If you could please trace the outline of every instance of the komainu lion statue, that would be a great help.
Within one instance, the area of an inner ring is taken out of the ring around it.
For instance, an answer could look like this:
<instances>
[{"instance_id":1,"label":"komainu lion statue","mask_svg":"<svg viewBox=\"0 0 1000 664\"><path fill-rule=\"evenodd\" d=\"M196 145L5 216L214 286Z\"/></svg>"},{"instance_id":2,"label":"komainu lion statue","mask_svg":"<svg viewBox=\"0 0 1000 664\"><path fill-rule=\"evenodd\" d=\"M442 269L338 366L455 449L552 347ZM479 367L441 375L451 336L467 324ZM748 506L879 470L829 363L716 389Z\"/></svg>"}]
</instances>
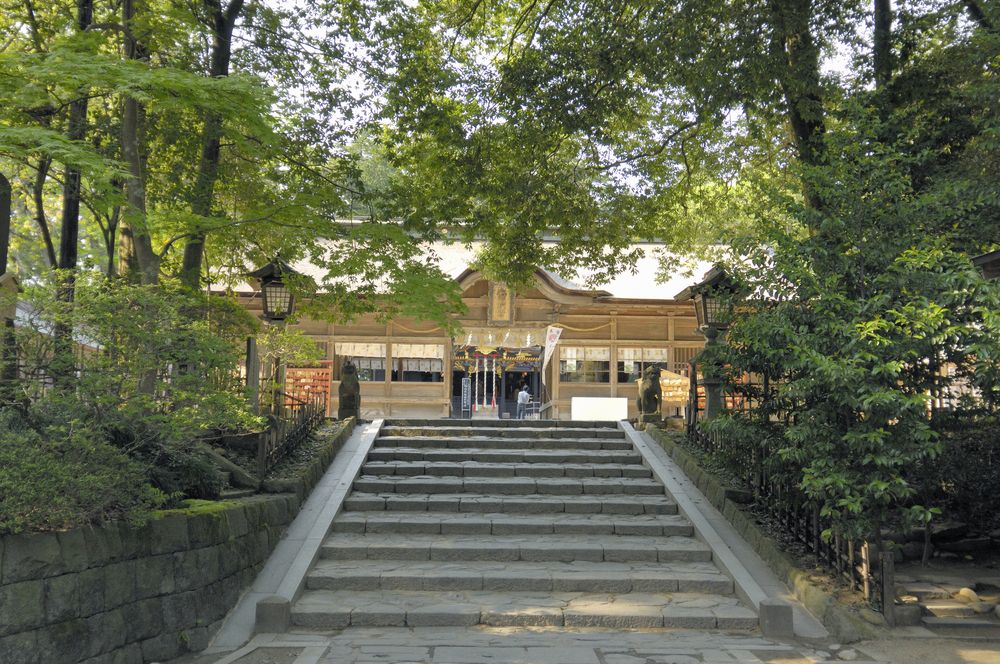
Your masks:
<instances>
[{"instance_id":1,"label":"komainu lion statue","mask_svg":"<svg viewBox=\"0 0 1000 664\"><path fill-rule=\"evenodd\" d=\"M342 367L339 389L338 419L343 420L353 416L356 421L360 420L360 386L356 366L348 359Z\"/></svg>"},{"instance_id":2,"label":"komainu lion statue","mask_svg":"<svg viewBox=\"0 0 1000 664\"><path fill-rule=\"evenodd\" d=\"M660 418L662 395L660 380L661 366L653 365L645 368L642 373L637 401L640 424L651 422L657 422Z\"/></svg>"}]
</instances>

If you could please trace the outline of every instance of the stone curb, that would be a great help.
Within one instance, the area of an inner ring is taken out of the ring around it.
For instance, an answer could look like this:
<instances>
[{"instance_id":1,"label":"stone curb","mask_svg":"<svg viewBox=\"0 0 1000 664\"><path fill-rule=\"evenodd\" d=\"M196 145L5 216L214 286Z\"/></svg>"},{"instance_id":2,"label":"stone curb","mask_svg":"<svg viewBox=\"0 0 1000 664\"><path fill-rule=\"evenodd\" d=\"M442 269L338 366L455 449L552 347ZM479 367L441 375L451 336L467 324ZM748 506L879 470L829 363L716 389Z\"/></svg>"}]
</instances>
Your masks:
<instances>
[{"instance_id":1,"label":"stone curb","mask_svg":"<svg viewBox=\"0 0 1000 664\"><path fill-rule=\"evenodd\" d=\"M668 438L662 430L647 426L646 433L663 448L707 498L745 539L777 576L785 581L796 597L809 611L821 621L835 639L848 643L885 636L887 631L866 621L854 611L840 604L832 594L810 580L810 573L798 567L776 542L760 529L748 515L741 509L739 504L726 495L729 491L717 477L701 468L694 456Z\"/></svg>"}]
</instances>

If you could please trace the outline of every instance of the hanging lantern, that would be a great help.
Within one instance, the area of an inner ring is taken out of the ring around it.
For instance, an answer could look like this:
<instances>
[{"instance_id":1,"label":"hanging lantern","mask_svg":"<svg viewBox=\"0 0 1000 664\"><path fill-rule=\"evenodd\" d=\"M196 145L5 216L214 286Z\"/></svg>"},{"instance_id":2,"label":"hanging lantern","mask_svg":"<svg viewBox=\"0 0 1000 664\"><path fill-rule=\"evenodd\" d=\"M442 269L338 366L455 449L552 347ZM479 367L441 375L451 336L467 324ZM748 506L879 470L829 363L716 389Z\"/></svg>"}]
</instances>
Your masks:
<instances>
[{"instance_id":1,"label":"hanging lantern","mask_svg":"<svg viewBox=\"0 0 1000 664\"><path fill-rule=\"evenodd\" d=\"M259 269L246 275L259 280L263 303L264 317L271 321L281 321L287 319L294 311L294 296L285 282L286 277L299 274L289 265L277 257L272 261Z\"/></svg>"}]
</instances>

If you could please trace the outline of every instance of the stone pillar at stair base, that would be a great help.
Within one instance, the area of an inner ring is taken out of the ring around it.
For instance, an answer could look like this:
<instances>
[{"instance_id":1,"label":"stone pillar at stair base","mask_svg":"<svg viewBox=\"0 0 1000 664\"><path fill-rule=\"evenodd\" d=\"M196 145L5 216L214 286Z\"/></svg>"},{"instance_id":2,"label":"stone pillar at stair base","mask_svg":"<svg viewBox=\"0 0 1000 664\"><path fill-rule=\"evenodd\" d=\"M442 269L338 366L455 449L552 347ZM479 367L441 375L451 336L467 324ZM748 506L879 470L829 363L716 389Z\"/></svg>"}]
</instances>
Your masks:
<instances>
[{"instance_id":1,"label":"stone pillar at stair base","mask_svg":"<svg viewBox=\"0 0 1000 664\"><path fill-rule=\"evenodd\" d=\"M793 608L791 603L785 600L776 598L769 598L761 601L758 608L760 627L764 636L769 638L788 639L794 638L793 617Z\"/></svg>"},{"instance_id":2,"label":"stone pillar at stair base","mask_svg":"<svg viewBox=\"0 0 1000 664\"><path fill-rule=\"evenodd\" d=\"M276 595L272 595L259 600L256 606L255 633L282 633L287 631L291 624L291 605L287 598Z\"/></svg>"}]
</instances>

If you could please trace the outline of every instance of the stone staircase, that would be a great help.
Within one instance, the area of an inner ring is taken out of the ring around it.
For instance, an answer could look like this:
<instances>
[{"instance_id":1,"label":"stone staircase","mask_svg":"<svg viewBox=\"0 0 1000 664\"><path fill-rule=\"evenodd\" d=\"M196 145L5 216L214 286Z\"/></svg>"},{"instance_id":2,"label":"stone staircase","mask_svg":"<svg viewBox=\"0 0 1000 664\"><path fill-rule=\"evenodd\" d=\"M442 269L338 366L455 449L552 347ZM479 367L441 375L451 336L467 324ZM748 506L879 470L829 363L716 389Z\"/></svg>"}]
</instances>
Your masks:
<instances>
[{"instance_id":1,"label":"stone staircase","mask_svg":"<svg viewBox=\"0 0 1000 664\"><path fill-rule=\"evenodd\" d=\"M902 573L897 579L897 599L905 606L916 606L919 610L921 625L943 635L988 636L995 638L1000 637L1000 586L996 583L1000 579L991 574L988 582L973 582L969 571L952 573L930 570L917 570L923 578L919 580Z\"/></svg>"},{"instance_id":2,"label":"stone staircase","mask_svg":"<svg viewBox=\"0 0 1000 664\"><path fill-rule=\"evenodd\" d=\"M536 626L663 627L756 629L758 616L734 595L733 581L714 565L710 549L693 537L692 528L616 424L540 421L389 420L383 426L321 550L321 557L307 575L306 589L292 607L292 625L301 628L336 629L351 626Z\"/></svg>"}]
</instances>

